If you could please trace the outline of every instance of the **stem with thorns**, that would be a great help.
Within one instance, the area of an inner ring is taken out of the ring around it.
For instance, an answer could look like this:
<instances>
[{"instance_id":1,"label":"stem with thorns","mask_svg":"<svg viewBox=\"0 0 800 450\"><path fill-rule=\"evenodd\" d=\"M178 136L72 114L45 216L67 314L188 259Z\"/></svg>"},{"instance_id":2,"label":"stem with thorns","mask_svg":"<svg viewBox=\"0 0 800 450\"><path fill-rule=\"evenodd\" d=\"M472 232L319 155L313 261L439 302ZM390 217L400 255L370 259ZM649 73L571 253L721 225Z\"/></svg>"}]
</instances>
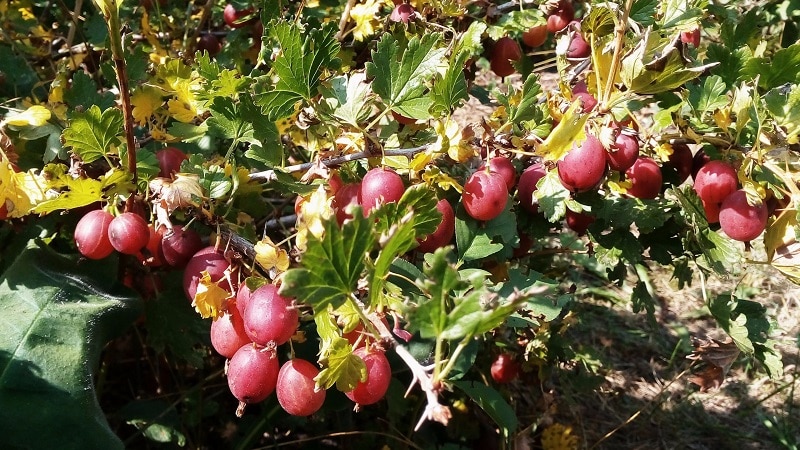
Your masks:
<instances>
[{"instance_id":1,"label":"stem with thorns","mask_svg":"<svg viewBox=\"0 0 800 450\"><path fill-rule=\"evenodd\" d=\"M134 123L130 98L130 91L125 59L123 42L124 36L120 19L119 10L116 2L105 0L104 5L101 9L105 17L109 31L112 56L120 92L120 99L124 119L123 123L127 147L127 160L128 170L131 174L135 192L138 192L136 160L136 145L133 128Z\"/></svg>"}]
</instances>

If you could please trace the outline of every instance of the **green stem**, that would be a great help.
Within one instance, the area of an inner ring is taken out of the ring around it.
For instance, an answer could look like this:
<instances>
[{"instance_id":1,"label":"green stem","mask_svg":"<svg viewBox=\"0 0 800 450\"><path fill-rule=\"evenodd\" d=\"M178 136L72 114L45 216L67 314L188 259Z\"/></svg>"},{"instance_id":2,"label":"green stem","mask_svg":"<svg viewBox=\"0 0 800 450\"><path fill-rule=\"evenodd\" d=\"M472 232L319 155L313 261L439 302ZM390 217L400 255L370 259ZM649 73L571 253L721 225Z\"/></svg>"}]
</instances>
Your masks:
<instances>
[{"instance_id":1,"label":"green stem","mask_svg":"<svg viewBox=\"0 0 800 450\"><path fill-rule=\"evenodd\" d=\"M439 378L434 378L434 383L441 379L445 379L449 373L453 368L460 354L468 345L471 340L471 335L470 337L466 337L460 341L456 348L453 352L446 364L439 374Z\"/></svg>"}]
</instances>

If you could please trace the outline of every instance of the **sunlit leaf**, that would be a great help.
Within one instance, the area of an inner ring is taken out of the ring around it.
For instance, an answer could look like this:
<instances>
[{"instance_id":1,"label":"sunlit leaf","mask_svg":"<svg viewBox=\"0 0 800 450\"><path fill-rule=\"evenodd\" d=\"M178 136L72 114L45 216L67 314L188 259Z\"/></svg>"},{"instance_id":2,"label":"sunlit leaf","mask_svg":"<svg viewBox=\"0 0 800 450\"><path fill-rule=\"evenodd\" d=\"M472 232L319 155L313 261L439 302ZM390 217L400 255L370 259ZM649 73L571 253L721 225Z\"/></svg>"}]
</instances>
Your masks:
<instances>
[{"instance_id":1,"label":"sunlit leaf","mask_svg":"<svg viewBox=\"0 0 800 450\"><path fill-rule=\"evenodd\" d=\"M564 114L563 118L559 123L552 131L544 142L536 148L536 154L543 156L545 160L556 161L560 159L572 148L573 144L580 144L585 138L585 125L589 115L582 112L582 103L575 101Z\"/></svg>"},{"instance_id":2,"label":"sunlit leaf","mask_svg":"<svg viewBox=\"0 0 800 450\"><path fill-rule=\"evenodd\" d=\"M110 151L112 146L118 146L120 142L119 136L122 132L123 124L122 111L113 107L101 112L98 106L94 105L83 113L76 113L69 126L64 130L63 135L66 147L71 147L76 154L86 163L90 163L105 156Z\"/></svg>"}]
</instances>

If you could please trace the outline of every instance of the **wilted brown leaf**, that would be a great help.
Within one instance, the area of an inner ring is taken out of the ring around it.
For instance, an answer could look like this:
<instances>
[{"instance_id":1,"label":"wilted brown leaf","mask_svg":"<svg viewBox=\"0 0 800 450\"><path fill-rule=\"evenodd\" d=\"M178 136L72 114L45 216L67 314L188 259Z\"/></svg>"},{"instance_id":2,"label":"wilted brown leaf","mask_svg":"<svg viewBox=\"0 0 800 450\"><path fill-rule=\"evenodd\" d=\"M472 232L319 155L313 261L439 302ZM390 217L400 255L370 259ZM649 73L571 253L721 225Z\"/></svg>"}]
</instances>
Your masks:
<instances>
[{"instance_id":1,"label":"wilted brown leaf","mask_svg":"<svg viewBox=\"0 0 800 450\"><path fill-rule=\"evenodd\" d=\"M692 338L694 350L687 358L688 359L705 362L706 364L703 369L695 373L689 377L689 381L699 386L702 392L721 386L728 371L733 363L737 358L740 352L739 348L734 344L733 340L729 338L724 341L720 341L712 338L708 339L704 338Z\"/></svg>"}]
</instances>

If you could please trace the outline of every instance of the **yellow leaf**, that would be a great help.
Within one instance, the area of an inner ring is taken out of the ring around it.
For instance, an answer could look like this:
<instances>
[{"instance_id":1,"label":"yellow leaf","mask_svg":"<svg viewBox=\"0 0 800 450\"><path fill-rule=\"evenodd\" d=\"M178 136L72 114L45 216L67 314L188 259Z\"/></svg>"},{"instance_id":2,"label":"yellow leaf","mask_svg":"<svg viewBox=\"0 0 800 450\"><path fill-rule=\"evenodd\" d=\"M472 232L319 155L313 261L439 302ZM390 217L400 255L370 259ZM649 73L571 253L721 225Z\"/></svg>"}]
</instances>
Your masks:
<instances>
[{"instance_id":1,"label":"yellow leaf","mask_svg":"<svg viewBox=\"0 0 800 450\"><path fill-rule=\"evenodd\" d=\"M168 109L171 116L177 120L184 123L189 123L193 122L197 115L195 110L188 104L176 99L172 99L168 101Z\"/></svg>"},{"instance_id":2,"label":"yellow leaf","mask_svg":"<svg viewBox=\"0 0 800 450\"><path fill-rule=\"evenodd\" d=\"M452 188L458 192L463 193L463 187L458 183L459 182L447 174L442 172L438 167L433 166L428 168L422 175L424 181L429 184L433 184L445 190Z\"/></svg>"},{"instance_id":3,"label":"yellow leaf","mask_svg":"<svg viewBox=\"0 0 800 450\"><path fill-rule=\"evenodd\" d=\"M576 101L568 109L559 123L552 131L545 141L536 149L536 154L543 156L547 160L556 161L562 158L572 147L573 143L581 143L585 138L585 125L589 115L581 112L583 107L582 102Z\"/></svg>"},{"instance_id":4,"label":"yellow leaf","mask_svg":"<svg viewBox=\"0 0 800 450\"><path fill-rule=\"evenodd\" d=\"M363 3L360 3L353 6L350 12L350 18L355 22L355 26L352 30L354 41L362 41L375 33L375 28L378 24L376 16L381 6L380 2L373 0L367 0Z\"/></svg>"},{"instance_id":5,"label":"yellow leaf","mask_svg":"<svg viewBox=\"0 0 800 450\"><path fill-rule=\"evenodd\" d=\"M558 423L554 423L543 430L541 438L542 446L543 450L577 450L578 446L578 437L572 434L572 428Z\"/></svg>"},{"instance_id":6,"label":"yellow leaf","mask_svg":"<svg viewBox=\"0 0 800 450\"><path fill-rule=\"evenodd\" d=\"M232 298L232 294L227 290L219 286L218 282L213 282L208 271L203 271L199 280L195 296L193 300L192 305L202 318L211 318L215 320L224 314L226 303L229 298Z\"/></svg>"},{"instance_id":7,"label":"yellow leaf","mask_svg":"<svg viewBox=\"0 0 800 450\"><path fill-rule=\"evenodd\" d=\"M161 90L152 86L144 85L135 91L131 96L132 113L135 120L138 124L144 126L157 109L161 107L163 103L162 94Z\"/></svg>"},{"instance_id":8,"label":"yellow leaf","mask_svg":"<svg viewBox=\"0 0 800 450\"><path fill-rule=\"evenodd\" d=\"M34 206L45 198L46 186L46 181L44 177L32 171L17 173L4 153L0 152L3 156L0 160L0 205L5 205L8 212L8 217L17 218L27 215Z\"/></svg>"},{"instance_id":9,"label":"yellow leaf","mask_svg":"<svg viewBox=\"0 0 800 450\"><path fill-rule=\"evenodd\" d=\"M794 242L798 231L798 224L796 211L791 209L786 209L779 214L775 221L770 224L765 233L764 238L764 243L768 258L768 260L772 260L775 253L778 248L784 247Z\"/></svg>"},{"instance_id":10,"label":"yellow leaf","mask_svg":"<svg viewBox=\"0 0 800 450\"><path fill-rule=\"evenodd\" d=\"M256 256L255 258L257 263L263 268L268 271L276 269L280 272L286 271L289 267L290 261L288 254L285 250L275 245L269 237L264 237L263 239L255 244L254 249Z\"/></svg>"},{"instance_id":11,"label":"yellow leaf","mask_svg":"<svg viewBox=\"0 0 800 450\"><path fill-rule=\"evenodd\" d=\"M51 113L48 109L40 105L34 105L24 111L7 115L3 123L14 126L42 126L50 119Z\"/></svg>"},{"instance_id":12,"label":"yellow leaf","mask_svg":"<svg viewBox=\"0 0 800 450\"><path fill-rule=\"evenodd\" d=\"M796 284L800 285L800 243L793 241L792 243L778 247L775 251L775 255L771 260L771 265L778 270L791 281Z\"/></svg>"},{"instance_id":13,"label":"yellow leaf","mask_svg":"<svg viewBox=\"0 0 800 450\"><path fill-rule=\"evenodd\" d=\"M432 153L447 153L450 158L457 162L464 162L475 156L476 150L467 142L462 141L461 137L462 131L460 125L454 120L447 118L448 119L435 121L433 124L434 129L437 134L437 141L432 144L429 149Z\"/></svg>"},{"instance_id":14,"label":"yellow leaf","mask_svg":"<svg viewBox=\"0 0 800 450\"><path fill-rule=\"evenodd\" d=\"M324 227L323 220L329 220L333 215L333 210L331 204L332 198L328 197L327 191L323 185L320 185L314 193L302 204L297 224L298 231L296 241L297 247L302 250L306 249L306 244L309 233L314 236L321 239L324 233Z\"/></svg>"}]
</instances>

